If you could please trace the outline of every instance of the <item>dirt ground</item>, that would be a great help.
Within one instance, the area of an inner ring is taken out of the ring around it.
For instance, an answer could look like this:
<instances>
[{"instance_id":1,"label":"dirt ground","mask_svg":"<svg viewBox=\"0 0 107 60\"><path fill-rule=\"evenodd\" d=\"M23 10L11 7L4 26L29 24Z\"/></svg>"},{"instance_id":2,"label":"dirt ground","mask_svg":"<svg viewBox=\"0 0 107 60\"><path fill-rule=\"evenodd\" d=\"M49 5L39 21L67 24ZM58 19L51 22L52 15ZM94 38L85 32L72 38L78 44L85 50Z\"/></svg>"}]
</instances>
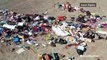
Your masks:
<instances>
[{"instance_id":1,"label":"dirt ground","mask_svg":"<svg viewBox=\"0 0 107 60\"><path fill-rule=\"evenodd\" d=\"M55 3L59 2L62 3L67 2L67 1L71 3L73 6L77 6L82 2L86 2L97 3L97 7L88 7L84 9L89 10L96 13L102 15L107 15L107 7L106 9L107 3L106 4L107 0L0 0L0 9L5 9L5 8L10 10L15 11L19 13L36 13L41 14L45 12L46 11L48 11L48 14L54 16L64 15L68 17L72 16L76 16L80 13L78 12L69 13L65 11L61 11L53 7ZM68 49L64 49L64 46L66 45L59 45L58 43L57 47L54 48L49 46L48 47L44 47L40 46L38 47L32 46L35 51L35 53L31 51L27 50L19 55L15 52L10 52L11 47L7 47L3 46L0 45L0 60L37 60L37 54L40 53L45 53L56 52L64 54L69 57L72 56L74 56L76 60L97 60L97 58L91 57L82 57L82 58L78 56L76 52L75 47L71 47ZM107 60L107 54L106 49L107 51L107 45L106 47L107 43L106 40L96 40L96 42L92 43L88 43L88 47L86 53L85 51L85 55L95 55L99 56L100 60ZM41 38L40 41L43 41Z\"/></svg>"}]
</instances>

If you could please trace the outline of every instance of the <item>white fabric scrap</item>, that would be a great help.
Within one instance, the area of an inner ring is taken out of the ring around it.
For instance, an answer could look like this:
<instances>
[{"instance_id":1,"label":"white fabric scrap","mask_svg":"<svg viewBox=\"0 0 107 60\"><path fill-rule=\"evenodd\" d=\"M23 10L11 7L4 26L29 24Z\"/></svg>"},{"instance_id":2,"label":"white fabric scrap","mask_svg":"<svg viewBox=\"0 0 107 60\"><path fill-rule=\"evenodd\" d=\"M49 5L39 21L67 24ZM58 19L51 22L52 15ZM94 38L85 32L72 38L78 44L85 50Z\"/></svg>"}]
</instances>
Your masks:
<instances>
[{"instance_id":1,"label":"white fabric scrap","mask_svg":"<svg viewBox=\"0 0 107 60\"><path fill-rule=\"evenodd\" d=\"M12 25L4 24L3 27L7 28L12 30L13 28L14 30L16 25Z\"/></svg>"},{"instance_id":2,"label":"white fabric scrap","mask_svg":"<svg viewBox=\"0 0 107 60\"><path fill-rule=\"evenodd\" d=\"M21 49L17 50L16 53L19 54L25 51L22 47Z\"/></svg>"},{"instance_id":3,"label":"white fabric scrap","mask_svg":"<svg viewBox=\"0 0 107 60\"><path fill-rule=\"evenodd\" d=\"M24 22L20 22L19 21L18 26L23 26Z\"/></svg>"}]
</instances>

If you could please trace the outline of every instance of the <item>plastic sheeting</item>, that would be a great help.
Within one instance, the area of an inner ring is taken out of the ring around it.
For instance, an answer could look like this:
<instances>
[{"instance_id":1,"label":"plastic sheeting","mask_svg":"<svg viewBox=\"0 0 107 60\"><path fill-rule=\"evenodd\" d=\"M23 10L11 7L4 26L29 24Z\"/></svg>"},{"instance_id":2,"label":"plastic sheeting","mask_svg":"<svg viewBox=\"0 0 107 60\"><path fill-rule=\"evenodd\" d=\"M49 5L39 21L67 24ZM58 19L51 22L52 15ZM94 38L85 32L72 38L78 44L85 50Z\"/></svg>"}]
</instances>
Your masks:
<instances>
[{"instance_id":1,"label":"plastic sheeting","mask_svg":"<svg viewBox=\"0 0 107 60\"><path fill-rule=\"evenodd\" d=\"M59 27L53 26L52 29L55 33L57 36L67 36L69 33L65 31L60 29Z\"/></svg>"}]
</instances>

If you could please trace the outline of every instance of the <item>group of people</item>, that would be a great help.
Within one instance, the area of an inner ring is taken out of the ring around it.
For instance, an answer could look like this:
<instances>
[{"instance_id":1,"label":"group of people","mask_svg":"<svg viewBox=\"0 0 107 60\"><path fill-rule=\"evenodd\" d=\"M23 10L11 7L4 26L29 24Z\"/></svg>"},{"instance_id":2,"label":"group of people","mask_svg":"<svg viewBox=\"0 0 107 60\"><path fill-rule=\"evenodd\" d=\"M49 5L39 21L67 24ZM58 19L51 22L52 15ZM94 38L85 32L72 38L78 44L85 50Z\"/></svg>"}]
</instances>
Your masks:
<instances>
[{"instance_id":1,"label":"group of people","mask_svg":"<svg viewBox=\"0 0 107 60\"><path fill-rule=\"evenodd\" d=\"M99 38L101 38L99 34L95 32L97 25L98 27L99 21L101 21L105 18L106 18L105 16L101 16L96 14L91 13L90 11L86 11L83 9L81 9L82 14L83 13L87 13L84 15L80 14L77 18L73 17L72 16L70 21L66 20L67 17L65 16L59 16L55 18L54 16L45 15L33 14L20 14L16 12L5 10L0 10L0 42L2 43L6 43L6 46L11 45L11 42L13 42L17 45L18 44L22 44L20 43L26 42L30 44L36 44L35 37L37 37L37 35L41 33L46 34L51 34L53 32L52 27L55 26L60 28L60 30L67 32L68 32L68 34L62 38L59 39L61 40L55 39L50 39L51 43L50 43L51 45L56 43L62 43L67 44L67 40L72 41L72 45L75 44L77 52L80 56L84 54L83 53L87 50L86 49L87 44L86 39L87 38L91 39L91 42L95 42L94 39L96 34ZM69 11L70 13L71 9L73 11L77 11L71 6L72 5L68 2L63 5L59 5L59 8L63 6L65 10ZM65 24L61 23L63 22L67 23ZM87 31L82 31L85 29ZM65 37L67 38L65 40ZM104 27L106 26L105 24ZM72 40L71 38L72 36Z\"/></svg>"}]
</instances>

